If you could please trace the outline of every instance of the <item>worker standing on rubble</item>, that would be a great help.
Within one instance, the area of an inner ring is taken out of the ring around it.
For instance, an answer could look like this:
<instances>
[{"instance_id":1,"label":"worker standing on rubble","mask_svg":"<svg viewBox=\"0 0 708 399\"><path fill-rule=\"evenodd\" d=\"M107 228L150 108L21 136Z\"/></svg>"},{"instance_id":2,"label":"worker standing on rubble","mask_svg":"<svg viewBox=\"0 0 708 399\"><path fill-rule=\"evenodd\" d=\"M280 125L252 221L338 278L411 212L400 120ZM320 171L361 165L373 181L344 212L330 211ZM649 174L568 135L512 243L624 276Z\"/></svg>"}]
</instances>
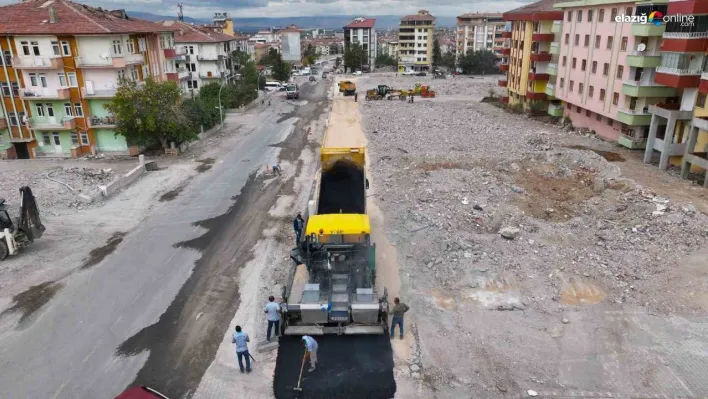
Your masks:
<instances>
[{"instance_id":1,"label":"worker standing on rubble","mask_svg":"<svg viewBox=\"0 0 708 399\"><path fill-rule=\"evenodd\" d=\"M301 238L304 225L304 220L299 212L293 222L293 227L296 234L296 245L299 246Z\"/></svg>"},{"instance_id":2,"label":"worker standing on rubble","mask_svg":"<svg viewBox=\"0 0 708 399\"><path fill-rule=\"evenodd\" d=\"M316 369L317 357L318 344L316 340L309 336L303 336L302 341L303 346L306 348L306 356L310 357L311 368L307 371L312 372Z\"/></svg>"},{"instance_id":3,"label":"worker standing on rubble","mask_svg":"<svg viewBox=\"0 0 708 399\"><path fill-rule=\"evenodd\" d=\"M264 312L266 313L268 322L267 331L267 341L270 342L272 327L275 326L275 335L278 336L280 335L279 326L280 328L280 317L281 309L279 304L274 301L274 296L270 295L268 299L270 300L264 307Z\"/></svg>"},{"instance_id":4,"label":"worker standing on rubble","mask_svg":"<svg viewBox=\"0 0 708 399\"><path fill-rule=\"evenodd\" d=\"M404 303L400 302L400 300L397 296L394 300L394 306L391 311L392 315L391 334L391 338L393 338L396 325L400 326L399 327L400 333L400 339L403 339L404 331L403 325L404 323L404 314L411 308Z\"/></svg>"},{"instance_id":5,"label":"worker standing on rubble","mask_svg":"<svg viewBox=\"0 0 708 399\"><path fill-rule=\"evenodd\" d=\"M245 371L249 373L251 372L250 359L250 355L247 344L250 340L248 334L244 333L241 327L237 325L235 328L236 333L232 337L232 341L236 346L236 351L240 372L244 373L243 359L245 356L246 366Z\"/></svg>"}]
</instances>

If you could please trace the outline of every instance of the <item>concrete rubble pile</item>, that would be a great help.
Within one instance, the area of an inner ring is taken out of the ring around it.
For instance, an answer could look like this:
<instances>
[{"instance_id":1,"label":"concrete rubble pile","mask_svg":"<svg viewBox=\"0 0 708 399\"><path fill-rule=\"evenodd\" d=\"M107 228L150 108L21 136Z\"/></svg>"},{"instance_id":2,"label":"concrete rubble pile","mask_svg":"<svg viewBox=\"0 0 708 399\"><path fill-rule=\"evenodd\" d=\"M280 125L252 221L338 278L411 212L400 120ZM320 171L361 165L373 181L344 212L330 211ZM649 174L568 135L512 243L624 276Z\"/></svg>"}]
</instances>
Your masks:
<instances>
[{"instance_id":1,"label":"concrete rubble pile","mask_svg":"<svg viewBox=\"0 0 708 399\"><path fill-rule=\"evenodd\" d=\"M479 276L505 276L521 293L518 305L502 305L498 310L533 308L544 311L558 308L560 303L574 303L574 298L565 297L568 287L576 284L601 291L605 302L629 303L662 311L689 311L691 306L677 299L670 289L671 270L677 261L708 242L708 218L689 204L678 204L656 196L648 190L620 177L619 168L594 152L557 147L553 143L563 133L554 127L531 121L523 116L512 115L490 105L473 102L441 102L420 100L412 104L401 102L364 102L360 107L369 145L374 194L387 215L388 235L406 259L403 270L449 292L480 287Z\"/></svg>"}]
</instances>

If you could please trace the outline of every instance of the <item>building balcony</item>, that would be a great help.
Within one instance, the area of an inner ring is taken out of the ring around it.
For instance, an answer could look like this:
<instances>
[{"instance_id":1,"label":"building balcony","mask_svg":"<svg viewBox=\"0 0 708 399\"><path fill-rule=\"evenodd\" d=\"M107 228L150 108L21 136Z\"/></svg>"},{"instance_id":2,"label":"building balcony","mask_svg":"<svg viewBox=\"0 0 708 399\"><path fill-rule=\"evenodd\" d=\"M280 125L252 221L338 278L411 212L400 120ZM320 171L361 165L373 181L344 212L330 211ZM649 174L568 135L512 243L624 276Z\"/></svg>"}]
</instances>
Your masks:
<instances>
[{"instance_id":1,"label":"building balcony","mask_svg":"<svg viewBox=\"0 0 708 399\"><path fill-rule=\"evenodd\" d=\"M698 32L664 32L662 36L665 39L703 39L708 38L708 32L696 31Z\"/></svg>"},{"instance_id":2,"label":"building balcony","mask_svg":"<svg viewBox=\"0 0 708 399\"><path fill-rule=\"evenodd\" d=\"M555 88L556 90L555 84L547 83L545 89L545 94L551 97L555 97Z\"/></svg>"},{"instance_id":3,"label":"building balcony","mask_svg":"<svg viewBox=\"0 0 708 399\"><path fill-rule=\"evenodd\" d=\"M88 120L89 127L94 128L116 128L116 118L113 116L100 117L96 116L91 116Z\"/></svg>"},{"instance_id":4,"label":"building balcony","mask_svg":"<svg viewBox=\"0 0 708 399\"><path fill-rule=\"evenodd\" d=\"M225 77L225 73L223 72L218 73L209 71L207 72L200 72L198 76L202 79L221 79Z\"/></svg>"},{"instance_id":5,"label":"building balcony","mask_svg":"<svg viewBox=\"0 0 708 399\"><path fill-rule=\"evenodd\" d=\"M45 70L60 69L64 68L63 58L59 56L45 57L47 56L38 56L34 57L28 56L15 56L13 59L13 66L18 69L35 70L39 70L43 69Z\"/></svg>"},{"instance_id":6,"label":"building balcony","mask_svg":"<svg viewBox=\"0 0 708 399\"><path fill-rule=\"evenodd\" d=\"M93 88L89 90L85 87L81 88L82 97L89 99L109 99L115 97L117 89L107 89L97 90Z\"/></svg>"},{"instance_id":7,"label":"building balcony","mask_svg":"<svg viewBox=\"0 0 708 399\"><path fill-rule=\"evenodd\" d=\"M111 55L111 63L113 67L118 68L123 68L130 65L140 65L144 64L144 56L141 54L127 54L123 55Z\"/></svg>"},{"instance_id":8,"label":"building balcony","mask_svg":"<svg viewBox=\"0 0 708 399\"><path fill-rule=\"evenodd\" d=\"M661 65L661 57L660 53L656 52L643 52L635 51L631 54L627 55L626 62L628 66L635 67L650 68L657 67Z\"/></svg>"},{"instance_id":9,"label":"building balcony","mask_svg":"<svg viewBox=\"0 0 708 399\"><path fill-rule=\"evenodd\" d=\"M646 139L638 139L634 137L624 134L620 134L617 140L618 144L627 148L631 150L640 149L645 149L647 143Z\"/></svg>"},{"instance_id":10,"label":"building balcony","mask_svg":"<svg viewBox=\"0 0 708 399\"><path fill-rule=\"evenodd\" d=\"M701 76L701 78L699 82L699 91L704 94L708 94L708 72L703 72Z\"/></svg>"},{"instance_id":11,"label":"building balcony","mask_svg":"<svg viewBox=\"0 0 708 399\"><path fill-rule=\"evenodd\" d=\"M505 72L507 72L509 69L509 65L508 63L506 64L500 64L499 67L500 71Z\"/></svg>"},{"instance_id":12,"label":"building balcony","mask_svg":"<svg viewBox=\"0 0 708 399\"><path fill-rule=\"evenodd\" d=\"M644 24L640 23L633 23L631 26L631 34L635 36L646 37L660 37L664 34L666 27L665 23L658 26L652 23L648 23Z\"/></svg>"},{"instance_id":13,"label":"building balcony","mask_svg":"<svg viewBox=\"0 0 708 399\"><path fill-rule=\"evenodd\" d=\"M127 65L125 59L121 56L113 56L111 57L90 60L83 57L76 57L74 58L76 66L80 68L95 68L99 69L101 68L118 69L123 68Z\"/></svg>"},{"instance_id":14,"label":"building balcony","mask_svg":"<svg viewBox=\"0 0 708 399\"><path fill-rule=\"evenodd\" d=\"M555 36L554 33L533 33L532 36L532 41L545 42L551 42L553 41Z\"/></svg>"},{"instance_id":15,"label":"building balcony","mask_svg":"<svg viewBox=\"0 0 708 399\"><path fill-rule=\"evenodd\" d=\"M174 82L178 82L179 80L179 73L175 72L167 72L166 75L167 81Z\"/></svg>"},{"instance_id":16,"label":"building balcony","mask_svg":"<svg viewBox=\"0 0 708 399\"><path fill-rule=\"evenodd\" d=\"M655 81L657 83L668 87L679 88L693 88L698 87L702 72L702 69L681 69L660 66L656 68Z\"/></svg>"},{"instance_id":17,"label":"building balcony","mask_svg":"<svg viewBox=\"0 0 708 399\"><path fill-rule=\"evenodd\" d=\"M646 82L627 80L623 81L622 92L623 94L634 97L672 97L676 95L676 90L673 88L655 84L650 82Z\"/></svg>"},{"instance_id":18,"label":"building balcony","mask_svg":"<svg viewBox=\"0 0 708 399\"><path fill-rule=\"evenodd\" d=\"M507 80L500 80L502 79L498 80L498 86L501 87L507 87Z\"/></svg>"},{"instance_id":19,"label":"building balcony","mask_svg":"<svg viewBox=\"0 0 708 399\"><path fill-rule=\"evenodd\" d=\"M199 61L221 61L225 59L225 55L207 54L200 54L196 56Z\"/></svg>"},{"instance_id":20,"label":"building balcony","mask_svg":"<svg viewBox=\"0 0 708 399\"><path fill-rule=\"evenodd\" d=\"M76 129L76 119L78 119L74 117L52 118L36 118L34 117L29 119L29 125L31 129L36 130L71 130Z\"/></svg>"},{"instance_id":21,"label":"building balcony","mask_svg":"<svg viewBox=\"0 0 708 399\"><path fill-rule=\"evenodd\" d=\"M551 61L552 57L552 54L547 52L536 52L530 54L530 59L531 61L540 62L546 62Z\"/></svg>"},{"instance_id":22,"label":"building balcony","mask_svg":"<svg viewBox=\"0 0 708 399\"><path fill-rule=\"evenodd\" d=\"M41 88L37 90L27 89L21 89L19 95L22 100L34 101L32 100L65 100L70 99L70 89L66 88L54 89Z\"/></svg>"},{"instance_id":23,"label":"building balcony","mask_svg":"<svg viewBox=\"0 0 708 399\"><path fill-rule=\"evenodd\" d=\"M529 72L528 75L528 80L531 81L548 81L550 77L551 76L547 73L539 73Z\"/></svg>"},{"instance_id":24,"label":"building balcony","mask_svg":"<svg viewBox=\"0 0 708 399\"><path fill-rule=\"evenodd\" d=\"M541 92L534 92L530 90L527 90L526 95L527 98L533 100L546 100L547 96L545 92L539 93Z\"/></svg>"},{"instance_id":25,"label":"building balcony","mask_svg":"<svg viewBox=\"0 0 708 399\"><path fill-rule=\"evenodd\" d=\"M165 57L166 58L171 59L177 57L177 50L173 48L166 48L162 50Z\"/></svg>"},{"instance_id":26,"label":"building balcony","mask_svg":"<svg viewBox=\"0 0 708 399\"><path fill-rule=\"evenodd\" d=\"M3 117L5 116L0 115L0 129L6 129L8 125L7 122L7 120Z\"/></svg>"},{"instance_id":27,"label":"building balcony","mask_svg":"<svg viewBox=\"0 0 708 399\"><path fill-rule=\"evenodd\" d=\"M665 119L673 118L679 120L690 120L693 116L693 110L681 110L681 104L677 103L668 104L662 103L657 103L659 104L649 105L648 110L651 114L655 114Z\"/></svg>"},{"instance_id":28,"label":"building balcony","mask_svg":"<svg viewBox=\"0 0 708 399\"><path fill-rule=\"evenodd\" d=\"M562 21L553 21L551 32L555 34L556 33L560 33L562 30Z\"/></svg>"},{"instance_id":29,"label":"building balcony","mask_svg":"<svg viewBox=\"0 0 708 399\"><path fill-rule=\"evenodd\" d=\"M547 73L552 76L557 76L557 64L553 63L549 63L547 69Z\"/></svg>"},{"instance_id":30,"label":"building balcony","mask_svg":"<svg viewBox=\"0 0 708 399\"><path fill-rule=\"evenodd\" d=\"M558 55L560 52L560 44L557 42L552 42L550 46L550 54L554 55Z\"/></svg>"},{"instance_id":31,"label":"building balcony","mask_svg":"<svg viewBox=\"0 0 708 399\"><path fill-rule=\"evenodd\" d=\"M685 53L696 52L705 52L708 44L708 32L664 32L661 47L661 51L668 52L681 52Z\"/></svg>"},{"instance_id":32,"label":"building balcony","mask_svg":"<svg viewBox=\"0 0 708 399\"><path fill-rule=\"evenodd\" d=\"M564 109L562 104L557 105L555 104L549 104L548 109L547 111L550 116L557 117L562 117L564 114Z\"/></svg>"},{"instance_id":33,"label":"building balcony","mask_svg":"<svg viewBox=\"0 0 708 399\"><path fill-rule=\"evenodd\" d=\"M511 38L512 36L512 32L510 31L503 31L501 35L502 38Z\"/></svg>"},{"instance_id":34,"label":"building balcony","mask_svg":"<svg viewBox=\"0 0 708 399\"><path fill-rule=\"evenodd\" d=\"M617 112L617 120L630 126L646 126L650 125L652 116L650 113L646 113L642 111L625 109L619 109Z\"/></svg>"},{"instance_id":35,"label":"building balcony","mask_svg":"<svg viewBox=\"0 0 708 399\"><path fill-rule=\"evenodd\" d=\"M510 55L511 51L511 48L507 47L504 47L500 49L500 53L503 55Z\"/></svg>"}]
</instances>

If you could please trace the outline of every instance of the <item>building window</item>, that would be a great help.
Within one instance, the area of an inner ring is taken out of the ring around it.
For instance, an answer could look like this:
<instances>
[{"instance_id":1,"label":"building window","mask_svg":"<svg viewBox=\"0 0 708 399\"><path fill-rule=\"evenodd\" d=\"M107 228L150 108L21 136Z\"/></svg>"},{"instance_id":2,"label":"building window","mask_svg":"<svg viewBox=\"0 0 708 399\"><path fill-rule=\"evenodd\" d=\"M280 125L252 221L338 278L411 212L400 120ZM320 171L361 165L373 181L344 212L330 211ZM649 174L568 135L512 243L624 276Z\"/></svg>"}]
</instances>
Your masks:
<instances>
[{"instance_id":1,"label":"building window","mask_svg":"<svg viewBox=\"0 0 708 399\"><path fill-rule=\"evenodd\" d=\"M88 138L88 134L89 133L81 131L83 132L80 132L81 145L87 146L90 145L89 136Z\"/></svg>"},{"instance_id":2,"label":"building window","mask_svg":"<svg viewBox=\"0 0 708 399\"><path fill-rule=\"evenodd\" d=\"M160 49L164 49L166 48L165 37L161 35L160 38L159 43ZM224 48L226 45L226 43L224 43Z\"/></svg>"},{"instance_id":3,"label":"building window","mask_svg":"<svg viewBox=\"0 0 708 399\"><path fill-rule=\"evenodd\" d=\"M126 45L127 51L129 54L133 54L135 53L135 49L134 40L129 38L128 40L127 38Z\"/></svg>"},{"instance_id":4,"label":"building window","mask_svg":"<svg viewBox=\"0 0 708 399\"><path fill-rule=\"evenodd\" d=\"M131 75L131 79L135 81L137 81L139 80L139 76L137 68L131 68L130 71Z\"/></svg>"},{"instance_id":5,"label":"building window","mask_svg":"<svg viewBox=\"0 0 708 399\"><path fill-rule=\"evenodd\" d=\"M569 82L569 91L572 92L574 88L574 82L575 81L571 80Z\"/></svg>"},{"instance_id":6,"label":"building window","mask_svg":"<svg viewBox=\"0 0 708 399\"><path fill-rule=\"evenodd\" d=\"M592 10L588 10L587 19L588 22L592 22L593 20L593 11L595 10L590 9Z\"/></svg>"},{"instance_id":7,"label":"building window","mask_svg":"<svg viewBox=\"0 0 708 399\"><path fill-rule=\"evenodd\" d=\"M78 117L83 117L84 115L82 105L81 103L75 103L74 106L74 115Z\"/></svg>"},{"instance_id":8,"label":"building window","mask_svg":"<svg viewBox=\"0 0 708 399\"><path fill-rule=\"evenodd\" d=\"M60 51L60 47L58 41L52 41L51 43L52 47L53 55L58 56L62 55L61 54Z\"/></svg>"},{"instance_id":9,"label":"building window","mask_svg":"<svg viewBox=\"0 0 708 399\"><path fill-rule=\"evenodd\" d=\"M575 57L573 57L572 62L572 68L575 69L576 67L577 62L577 58Z\"/></svg>"},{"instance_id":10,"label":"building window","mask_svg":"<svg viewBox=\"0 0 708 399\"><path fill-rule=\"evenodd\" d=\"M31 55L30 50L29 43L26 41L22 41L20 42L22 49L23 55L27 56Z\"/></svg>"},{"instance_id":11,"label":"building window","mask_svg":"<svg viewBox=\"0 0 708 399\"><path fill-rule=\"evenodd\" d=\"M594 74L596 73L597 67L597 61L593 61L592 66L591 72Z\"/></svg>"},{"instance_id":12,"label":"building window","mask_svg":"<svg viewBox=\"0 0 708 399\"><path fill-rule=\"evenodd\" d=\"M44 105L40 103L39 103L37 104L36 105L36 113L38 117L44 117L46 116L45 112Z\"/></svg>"},{"instance_id":13,"label":"building window","mask_svg":"<svg viewBox=\"0 0 708 399\"><path fill-rule=\"evenodd\" d=\"M78 87L78 85L77 76L75 72L68 72L67 75L67 77L69 84L70 87Z\"/></svg>"},{"instance_id":14,"label":"building window","mask_svg":"<svg viewBox=\"0 0 708 399\"><path fill-rule=\"evenodd\" d=\"M3 96L10 96L10 89L9 85L5 82L0 82L0 91L1 91Z\"/></svg>"},{"instance_id":15,"label":"building window","mask_svg":"<svg viewBox=\"0 0 708 399\"><path fill-rule=\"evenodd\" d=\"M588 97L591 98L593 97L594 91L594 86L590 85L589 88L588 93Z\"/></svg>"},{"instance_id":16,"label":"building window","mask_svg":"<svg viewBox=\"0 0 708 399\"><path fill-rule=\"evenodd\" d=\"M140 52L144 52L147 51L146 41L145 38L138 38L138 47Z\"/></svg>"},{"instance_id":17,"label":"building window","mask_svg":"<svg viewBox=\"0 0 708 399\"><path fill-rule=\"evenodd\" d=\"M598 22L604 22L604 16L605 10L600 8L598 18Z\"/></svg>"},{"instance_id":18,"label":"building window","mask_svg":"<svg viewBox=\"0 0 708 399\"><path fill-rule=\"evenodd\" d=\"M576 106L576 111L579 115L581 112L582 108L580 106Z\"/></svg>"},{"instance_id":19,"label":"building window","mask_svg":"<svg viewBox=\"0 0 708 399\"><path fill-rule=\"evenodd\" d=\"M194 54L194 46L186 46L186 53L192 55Z\"/></svg>"},{"instance_id":20,"label":"building window","mask_svg":"<svg viewBox=\"0 0 708 399\"><path fill-rule=\"evenodd\" d=\"M572 11L568 11L567 14L567 21L570 22L572 21Z\"/></svg>"},{"instance_id":21,"label":"building window","mask_svg":"<svg viewBox=\"0 0 708 399\"><path fill-rule=\"evenodd\" d=\"M707 95L699 92L697 95L696 107L703 108L705 107L706 99Z\"/></svg>"},{"instance_id":22,"label":"building window","mask_svg":"<svg viewBox=\"0 0 708 399\"><path fill-rule=\"evenodd\" d=\"M601 122L602 120L602 115L600 114L596 114L596 121Z\"/></svg>"},{"instance_id":23,"label":"building window","mask_svg":"<svg viewBox=\"0 0 708 399\"><path fill-rule=\"evenodd\" d=\"M619 93L615 92L613 93L613 97L612 104L614 105L618 105L619 97Z\"/></svg>"},{"instance_id":24,"label":"building window","mask_svg":"<svg viewBox=\"0 0 708 399\"><path fill-rule=\"evenodd\" d=\"M123 80L125 80L125 71L123 70L118 70L117 73L117 77L119 82Z\"/></svg>"},{"instance_id":25,"label":"building window","mask_svg":"<svg viewBox=\"0 0 708 399\"><path fill-rule=\"evenodd\" d=\"M567 63L567 58L568 57L564 56L562 58L562 66L565 67Z\"/></svg>"},{"instance_id":26,"label":"building window","mask_svg":"<svg viewBox=\"0 0 708 399\"><path fill-rule=\"evenodd\" d=\"M604 102L605 101L605 97L606 91L605 89L600 89L600 91L599 100Z\"/></svg>"},{"instance_id":27,"label":"building window","mask_svg":"<svg viewBox=\"0 0 708 399\"><path fill-rule=\"evenodd\" d=\"M566 103L566 108L570 110L571 108L572 110L572 104L568 103Z\"/></svg>"},{"instance_id":28,"label":"building window","mask_svg":"<svg viewBox=\"0 0 708 399\"><path fill-rule=\"evenodd\" d=\"M47 111L47 116L50 117L54 117L55 115L52 103L47 103L45 104Z\"/></svg>"},{"instance_id":29,"label":"building window","mask_svg":"<svg viewBox=\"0 0 708 399\"><path fill-rule=\"evenodd\" d=\"M590 37L589 35L585 35L584 40L584 47L588 47L589 45Z\"/></svg>"},{"instance_id":30,"label":"building window","mask_svg":"<svg viewBox=\"0 0 708 399\"><path fill-rule=\"evenodd\" d=\"M112 49L113 55L118 55L118 56L122 55L122 48L121 41L119 40L113 40L112 43Z\"/></svg>"},{"instance_id":31,"label":"building window","mask_svg":"<svg viewBox=\"0 0 708 399\"><path fill-rule=\"evenodd\" d=\"M592 113L590 110L586 110L586 117L589 117L587 118L591 117Z\"/></svg>"},{"instance_id":32,"label":"building window","mask_svg":"<svg viewBox=\"0 0 708 399\"><path fill-rule=\"evenodd\" d=\"M73 111L72 107L70 103L64 103L65 110L65 114L68 116L73 116Z\"/></svg>"},{"instance_id":33,"label":"building window","mask_svg":"<svg viewBox=\"0 0 708 399\"><path fill-rule=\"evenodd\" d=\"M621 42L621 51L626 51L628 42L628 37L622 37Z\"/></svg>"},{"instance_id":34,"label":"building window","mask_svg":"<svg viewBox=\"0 0 708 399\"><path fill-rule=\"evenodd\" d=\"M190 89L198 89L198 84L197 80L188 80L187 83L187 87Z\"/></svg>"},{"instance_id":35,"label":"building window","mask_svg":"<svg viewBox=\"0 0 708 399\"><path fill-rule=\"evenodd\" d=\"M46 76L46 74L42 73L41 72L38 76L40 85L41 87L46 88L48 87L48 82Z\"/></svg>"},{"instance_id":36,"label":"building window","mask_svg":"<svg viewBox=\"0 0 708 399\"><path fill-rule=\"evenodd\" d=\"M35 73L29 73L30 83L31 86L34 87L38 86L37 74Z\"/></svg>"},{"instance_id":37,"label":"building window","mask_svg":"<svg viewBox=\"0 0 708 399\"><path fill-rule=\"evenodd\" d=\"M578 22L582 22L582 10L578 10L577 12L577 16L576 21Z\"/></svg>"},{"instance_id":38,"label":"building window","mask_svg":"<svg viewBox=\"0 0 708 399\"><path fill-rule=\"evenodd\" d=\"M585 71L586 70L586 66L587 60L583 59L581 62L581 71Z\"/></svg>"},{"instance_id":39,"label":"building window","mask_svg":"<svg viewBox=\"0 0 708 399\"><path fill-rule=\"evenodd\" d=\"M71 135L71 141L72 145L74 145L78 146L79 143L78 134L74 132L72 132Z\"/></svg>"},{"instance_id":40,"label":"building window","mask_svg":"<svg viewBox=\"0 0 708 399\"><path fill-rule=\"evenodd\" d=\"M39 45L37 41L33 41L29 43L31 43L33 54L35 56L40 56L41 54L40 55Z\"/></svg>"},{"instance_id":41,"label":"building window","mask_svg":"<svg viewBox=\"0 0 708 399\"><path fill-rule=\"evenodd\" d=\"M618 65L616 73L616 78L618 79L622 79L623 75L624 66L622 65Z\"/></svg>"},{"instance_id":42,"label":"building window","mask_svg":"<svg viewBox=\"0 0 708 399\"><path fill-rule=\"evenodd\" d=\"M8 112L7 115L8 115L9 123L12 126L18 126L18 122L17 115L14 113L12 113Z\"/></svg>"},{"instance_id":43,"label":"building window","mask_svg":"<svg viewBox=\"0 0 708 399\"><path fill-rule=\"evenodd\" d=\"M603 68L603 76L607 76L609 72L609 65L608 63L604 63Z\"/></svg>"},{"instance_id":44,"label":"building window","mask_svg":"<svg viewBox=\"0 0 708 399\"><path fill-rule=\"evenodd\" d=\"M578 89L578 93L582 95L584 90L584 86L583 83L579 83Z\"/></svg>"},{"instance_id":45,"label":"building window","mask_svg":"<svg viewBox=\"0 0 708 399\"><path fill-rule=\"evenodd\" d=\"M567 32L565 35L564 44L567 45L569 44L569 35Z\"/></svg>"},{"instance_id":46,"label":"building window","mask_svg":"<svg viewBox=\"0 0 708 399\"><path fill-rule=\"evenodd\" d=\"M44 145L48 146L51 145L51 137L49 133L43 133L42 136L43 141L43 145Z\"/></svg>"},{"instance_id":47,"label":"building window","mask_svg":"<svg viewBox=\"0 0 708 399\"><path fill-rule=\"evenodd\" d=\"M625 15L631 16L633 11L632 7L627 7L625 10Z\"/></svg>"},{"instance_id":48,"label":"building window","mask_svg":"<svg viewBox=\"0 0 708 399\"><path fill-rule=\"evenodd\" d=\"M564 78L561 78L560 81L560 88L563 89L564 87Z\"/></svg>"},{"instance_id":49,"label":"building window","mask_svg":"<svg viewBox=\"0 0 708 399\"><path fill-rule=\"evenodd\" d=\"M612 119L608 117L607 120L607 125L611 127L613 126L613 121Z\"/></svg>"},{"instance_id":50,"label":"building window","mask_svg":"<svg viewBox=\"0 0 708 399\"><path fill-rule=\"evenodd\" d=\"M62 51L62 55L65 56L71 56L71 52L70 45L68 41L62 41L61 43Z\"/></svg>"},{"instance_id":51,"label":"building window","mask_svg":"<svg viewBox=\"0 0 708 399\"><path fill-rule=\"evenodd\" d=\"M581 35L577 34L576 33L574 41L574 45L577 46L579 45L579 40L580 36Z\"/></svg>"},{"instance_id":52,"label":"building window","mask_svg":"<svg viewBox=\"0 0 708 399\"><path fill-rule=\"evenodd\" d=\"M611 50L613 45L613 36L608 36L606 49Z\"/></svg>"},{"instance_id":53,"label":"building window","mask_svg":"<svg viewBox=\"0 0 708 399\"><path fill-rule=\"evenodd\" d=\"M618 13L618 9L616 8L612 8L611 11L610 21L615 21L615 19Z\"/></svg>"},{"instance_id":54,"label":"building window","mask_svg":"<svg viewBox=\"0 0 708 399\"><path fill-rule=\"evenodd\" d=\"M68 87L67 82L67 80L65 75L63 72L56 75L58 75L59 85L62 87Z\"/></svg>"},{"instance_id":55,"label":"building window","mask_svg":"<svg viewBox=\"0 0 708 399\"><path fill-rule=\"evenodd\" d=\"M598 49L600 48L601 42L601 37L600 35L596 35L595 38L595 48Z\"/></svg>"}]
</instances>

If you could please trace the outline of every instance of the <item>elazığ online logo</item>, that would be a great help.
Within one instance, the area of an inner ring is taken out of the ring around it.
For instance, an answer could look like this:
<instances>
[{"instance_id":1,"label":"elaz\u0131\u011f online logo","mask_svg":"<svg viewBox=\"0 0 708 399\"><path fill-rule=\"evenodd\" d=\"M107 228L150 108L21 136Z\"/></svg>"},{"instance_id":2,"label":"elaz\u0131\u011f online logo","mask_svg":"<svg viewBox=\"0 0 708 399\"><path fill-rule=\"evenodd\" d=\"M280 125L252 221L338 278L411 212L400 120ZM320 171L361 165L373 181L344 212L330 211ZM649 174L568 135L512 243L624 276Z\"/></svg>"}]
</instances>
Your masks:
<instances>
[{"instance_id":1,"label":"elaz\u0131\u011f online logo","mask_svg":"<svg viewBox=\"0 0 708 399\"><path fill-rule=\"evenodd\" d=\"M693 26L695 18L693 15L676 14L672 15L663 15L663 13L659 11L653 11L647 16L646 14L636 15L617 15L614 20L619 23L621 22L628 23L638 23L645 24L650 23L659 26L663 23L676 22L680 23L683 26Z\"/></svg>"}]
</instances>

